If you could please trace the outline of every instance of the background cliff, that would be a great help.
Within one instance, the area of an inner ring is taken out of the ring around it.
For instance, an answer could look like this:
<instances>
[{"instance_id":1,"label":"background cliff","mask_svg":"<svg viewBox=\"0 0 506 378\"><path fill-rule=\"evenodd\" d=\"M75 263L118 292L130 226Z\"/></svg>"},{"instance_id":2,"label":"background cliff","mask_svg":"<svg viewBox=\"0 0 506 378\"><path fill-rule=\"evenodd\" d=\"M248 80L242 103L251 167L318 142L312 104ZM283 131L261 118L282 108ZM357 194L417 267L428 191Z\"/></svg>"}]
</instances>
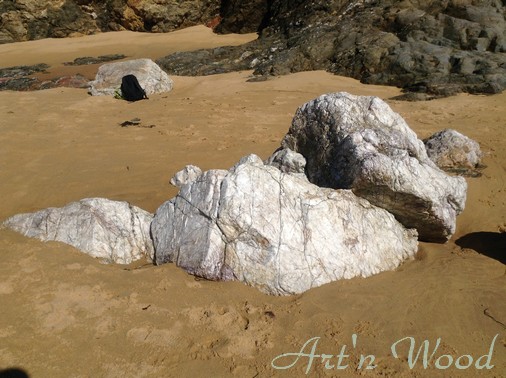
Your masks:
<instances>
[{"instance_id":1,"label":"background cliff","mask_svg":"<svg viewBox=\"0 0 506 378\"><path fill-rule=\"evenodd\" d=\"M262 80L272 76L310 70L322 70L359 79L363 82L401 87L408 91L407 99L427 99L461 92L478 93L499 93L506 87L506 0L240 0L108 0L104 1L70 0L62 1L0 0L1 21L0 30L0 43L51 37L60 37L124 29L138 31L164 32L197 24L208 24L218 33L236 33L259 32L259 39L243 46L171 54L157 62L169 73L184 75L204 75L248 69L254 69L255 80Z\"/></svg>"},{"instance_id":2,"label":"background cliff","mask_svg":"<svg viewBox=\"0 0 506 378\"><path fill-rule=\"evenodd\" d=\"M238 29L231 28L226 17L216 31L243 31L246 19L256 19L256 25L248 25L247 30L259 30L259 39L241 47L172 54L158 62L170 72L181 74L209 74L242 69L253 69L256 76L253 80L262 80L270 76L310 70L324 70L337 74L352 77L367 83L398 86L407 90L404 99L429 99L461 92L478 93L499 93L506 87L506 1L494 0L354 0L274 0L261 2L267 10L260 19L253 11L249 16L236 13Z\"/></svg>"},{"instance_id":3,"label":"background cliff","mask_svg":"<svg viewBox=\"0 0 506 378\"><path fill-rule=\"evenodd\" d=\"M0 43L5 43L38 39L52 37L60 38L69 36L94 34L98 32L125 30L153 32L166 32L193 25L209 23L220 15L220 0L107 0L103 1L87 0L0 0Z\"/></svg>"}]
</instances>

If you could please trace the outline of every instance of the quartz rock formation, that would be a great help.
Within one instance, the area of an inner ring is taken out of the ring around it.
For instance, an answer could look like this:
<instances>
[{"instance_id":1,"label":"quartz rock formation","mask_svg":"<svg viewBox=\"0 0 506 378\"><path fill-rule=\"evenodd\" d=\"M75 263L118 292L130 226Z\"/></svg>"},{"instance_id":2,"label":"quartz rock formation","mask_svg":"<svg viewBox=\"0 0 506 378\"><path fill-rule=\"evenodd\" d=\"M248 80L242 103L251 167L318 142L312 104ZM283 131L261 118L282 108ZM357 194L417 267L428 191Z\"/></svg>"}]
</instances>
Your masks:
<instances>
[{"instance_id":1,"label":"quartz rock formation","mask_svg":"<svg viewBox=\"0 0 506 378\"><path fill-rule=\"evenodd\" d=\"M149 59L137 59L128 61L109 63L105 64L99 67L95 80L89 83L89 93L94 96L101 95L114 95L115 91L121 87L122 77L131 74L136 76L141 86L145 91L147 95L158 93L162 93L171 91L173 86L173 80L155 63Z\"/></svg>"},{"instance_id":2,"label":"quartz rock formation","mask_svg":"<svg viewBox=\"0 0 506 378\"><path fill-rule=\"evenodd\" d=\"M284 173L298 175L299 177L307 180L305 173L306 160L302 155L291 150L287 148L283 148L276 151L266 160L265 164L273 166L277 168Z\"/></svg>"},{"instance_id":3,"label":"quartz rock formation","mask_svg":"<svg viewBox=\"0 0 506 378\"><path fill-rule=\"evenodd\" d=\"M151 232L155 249L155 261L157 265L168 262L173 262L192 274L214 280L223 279L233 279L233 275L228 273L224 264L224 250L225 244L220 230L216 222L220 198L220 190L222 181L228 172L223 170L211 170L204 173L194 181L182 186L177 196L161 205L157 210L151 226Z\"/></svg>"},{"instance_id":4,"label":"quartz rock formation","mask_svg":"<svg viewBox=\"0 0 506 378\"><path fill-rule=\"evenodd\" d=\"M427 152L429 157L437 166L443 170L451 172L461 172L463 173L470 172L480 166L482 154L479 144L475 141L456 131L451 129L446 129L436 133L425 140L424 141Z\"/></svg>"},{"instance_id":5,"label":"quartz rock formation","mask_svg":"<svg viewBox=\"0 0 506 378\"><path fill-rule=\"evenodd\" d=\"M18 214L6 220L2 225L29 237L37 238L43 241L58 241L71 245L85 253L109 263L129 264L133 261L146 257L152 260L154 256L154 251L149 232L152 215L141 209L124 202L113 201L101 198L90 198L71 203L61 208L49 208L34 213Z\"/></svg>"},{"instance_id":6,"label":"quartz rock formation","mask_svg":"<svg viewBox=\"0 0 506 378\"><path fill-rule=\"evenodd\" d=\"M446 242L455 231L456 216L464 210L467 186L463 178L449 176L439 169L428 157L423 143L397 113L393 112L387 104L377 97L356 96L345 93L335 93L321 96L301 106L296 113L289 131L282 141L282 147L291 149L303 155L307 161L306 173L310 181L320 186L332 188L352 189L355 194L394 214L398 220L408 228L416 228L422 241Z\"/></svg>"},{"instance_id":7,"label":"quartz rock formation","mask_svg":"<svg viewBox=\"0 0 506 378\"><path fill-rule=\"evenodd\" d=\"M151 228L155 250L155 263L173 262L193 274L212 280L239 280L270 294L283 295L299 293L335 280L360 276L364 277L395 268L404 260L413 257L417 250L417 234L415 230L407 230L388 212L370 204L367 200L356 197L351 191L321 188L294 174L287 174L272 166L266 165L254 154L244 158L229 171L213 170L202 173L198 178L182 186L178 195L157 209Z\"/></svg>"},{"instance_id":8,"label":"quartz rock formation","mask_svg":"<svg viewBox=\"0 0 506 378\"><path fill-rule=\"evenodd\" d=\"M200 168L193 165L187 165L184 169L178 172L174 175L170 181L171 184L179 188L188 183L195 181L197 177L199 177L202 173Z\"/></svg>"}]
</instances>

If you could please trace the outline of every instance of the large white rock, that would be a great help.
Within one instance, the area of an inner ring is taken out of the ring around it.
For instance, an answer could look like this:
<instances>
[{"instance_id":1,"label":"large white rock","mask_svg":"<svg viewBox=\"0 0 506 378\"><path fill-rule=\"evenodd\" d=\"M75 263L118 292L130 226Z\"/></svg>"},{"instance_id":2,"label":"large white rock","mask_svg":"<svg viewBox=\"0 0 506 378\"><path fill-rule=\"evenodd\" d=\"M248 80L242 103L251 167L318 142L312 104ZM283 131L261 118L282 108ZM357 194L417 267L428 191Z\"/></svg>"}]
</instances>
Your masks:
<instances>
[{"instance_id":1,"label":"large white rock","mask_svg":"<svg viewBox=\"0 0 506 378\"><path fill-rule=\"evenodd\" d=\"M6 220L2 225L29 237L37 238L43 241L59 241L73 246L85 253L109 263L127 264L147 256L151 261L154 257L154 251L149 229L152 218L151 214L126 202L114 201L101 198L90 198L71 203L61 208L49 208L34 213L18 214Z\"/></svg>"},{"instance_id":2,"label":"large white rock","mask_svg":"<svg viewBox=\"0 0 506 378\"><path fill-rule=\"evenodd\" d=\"M228 172L223 170L212 170L205 172L195 180L181 187L177 196L161 205L157 210L151 226L151 232L155 249L155 263L159 264L173 262L192 274L214 280L227 279L233 279L233 276L228 274L224 265L224 255L225 243L216 221L221 193L220 189L222 181Z\"/></svg>"},{"instance_id":3,"label":"large white rock","mask_svg":"<svg viewBox=\"0 0 506 378\"><path fill-rule=\"evenodd\" d=\"M351 191L320 188L296 174L285 173L273 166L265 165L255 154L242 159L231 171L211 170L182 186L178 195L164 204L157 210L151 226L157 264L173 262L193 274L213 280L239 280L270 294L281 295L296 294L335 280L367 276L395 268L404 260L412 257L417 252L417 234L415 230L407 230L389 213L354 195Z\"/></svg>"},{"instance_id":4,"label":"large white rock","mask_svg":"<svg viewBox=\"0 0 506 378\"><path fill-rule=\"evenodd\" d=\"M394 214L398 220L408 228L416 228L422 241L446 242L455 231L457 215L464 210L467 187L465 179L448 175L439 169L428 157L423 143L409 127L400 115L392 111L386 103L377 97L357 96L342 92L321 96L303 105L297 110L289 130L281 145L300 153L307 159L306 173L310 181L322 187L347 189Z\"/></svg>"},{"instance_id":5,"label":"large white rock","mask_svg":"<svg viewBox=\"0 0 506 378\"><path fill-rule=\"evenodd\" d=\"M108 63L99 67L96 77L94 81L89 82L89 93L94 96L103 95L114 95L116 90L120 88L123 76L132 74L136 76L141 86L145 91L148 96L152 94L168 92L172 90L173 86L173 81L156 63L149 59L138 59L119 62Z\"/></svg>"}]
</instances>

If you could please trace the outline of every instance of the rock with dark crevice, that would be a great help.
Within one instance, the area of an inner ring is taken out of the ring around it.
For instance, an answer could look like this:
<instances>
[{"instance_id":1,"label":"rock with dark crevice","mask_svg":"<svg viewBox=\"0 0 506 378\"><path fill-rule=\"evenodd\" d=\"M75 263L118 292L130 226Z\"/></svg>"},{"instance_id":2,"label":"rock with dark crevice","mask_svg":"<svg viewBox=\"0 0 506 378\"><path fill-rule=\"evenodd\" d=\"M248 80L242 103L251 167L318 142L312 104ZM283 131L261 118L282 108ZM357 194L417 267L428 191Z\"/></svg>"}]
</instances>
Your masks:
<instances>
[{"instance_id":1,"label":"rock with dark crevice","mask_svg":"<svg viewBox=\"0 0 506 378\"><path fill-rule=\"evenodd\" d=\"M157 211L151 226L157 264L172 262L192 274L212 280L238 280L269 294L280 295L297 294L335 280L369 276L387 270L394 269L405 260L413 257L417 250L417 233L413 230L407 230L389 213L356 196L349 190L334 190L322 188L310 183L296 174L286 173L271 165L265 165L258 156L248 155L228 171L214 170L205 172L182 185L177 196L163 204Z\"/></svg>"},{"instance_id":2,"label":"rock with dark crevice","mask_svg":"<svg viewBox=\"0 0 506 378\"><path fill-rule=\"evenodd\" d=\"M406 122L383 101L376 97L350 95L344 92L323 95L299 107L293 119L291 127L282 142L282 147L290 149L303 155L307 162L305 171L309 180L319 186L342 189L351 189L355 194L392 213L405 227L417 229L421 241L446 242L455 231L457 215L465 208L467 185L463 178L450 176L441 170L429 159L424 144L409 127Z\"/></svg>"},{"instance_id":3,"label":"rock with dark crevice","mask_svg":"<svg viewBox=\"0 0 506 378\"><path fill-rule=\"evenodd\" d=\"M118 62L106 63L99 67L95 80L89 82L88 92L94 96L98 96L105 95L114 96L116 92L121 88L122 78L127 75L135 75L140 85L147 95L169 92L173 89L173 80L155 63L149 59L137 59Z\"/></svg>"}]
</instances>

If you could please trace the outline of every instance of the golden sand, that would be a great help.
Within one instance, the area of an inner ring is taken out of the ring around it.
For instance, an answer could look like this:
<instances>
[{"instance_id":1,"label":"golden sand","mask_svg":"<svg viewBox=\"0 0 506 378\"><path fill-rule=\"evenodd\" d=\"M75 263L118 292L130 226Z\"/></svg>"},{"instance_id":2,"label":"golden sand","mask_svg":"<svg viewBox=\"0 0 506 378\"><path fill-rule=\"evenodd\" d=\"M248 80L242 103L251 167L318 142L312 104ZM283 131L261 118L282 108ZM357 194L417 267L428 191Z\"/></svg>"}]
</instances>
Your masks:
<instances>
[{"instance_id":1,"label":"golden sand","mask_svg":"<svg viewBox=\"0 0 506 378\"><path fill-rule=\"evenodd\" d=\"M19 367L33 377L239 377L304 376L310 360L303 356L291 369L275 370L270 362L281 353L298 353L307 340L317 337L316 353L334 355L327 366L337 365L342 346L347 345L341 369L326 369L320 358L315 358L307 376L372 377L500 377L506 375L506 268L504 264L506 248L498 231L506 229L506 93L492 96L462 95L428 102L401 102L388 99L400 93L397 88L361 85L358 81L321 72L298 73L259 83L246 83L251 71L204 77L174 77L175 87L171 93L150 96L148 101L129 103L112 98L87 96L86 90L63 88L34 92L0 92L0 221L14 214L63 205L89 196L128 201L151 212L177 192L168 183L174 173L189 163L205 168L229 168L245 154L254 153L265 159L278 146L297 107L322 93L341 91L362 95L376 95L386 100L422 138L445 128L453 128L479 142L485 154L483 177L467 179L469 186L466 210L458 217L456 234L446 245L421 243L418 257L395 270L369 278L335 282L294 297L269 297L241 283L199 281L171 264L157 267L140 263L130 266L104 265L66 245L32 240L6 230L0 230L0 368ZM111 33L72 39L33 41L0 46L0 66L47 63L52 67L46 77L79 72L92 79L98 66L66 67L61 64L79 57L118 53L134 58L158 58L174 51L243 43L256 36L216 36L203 26L166 34ZM403 358L392 356L392 344L410 335L416 343L416 352L424 340L429 340L431 353L440 337L440 345L426 370L420 358L412 370L408 363L409 339L398 345ZM437 368L449 363L448 357L435 361L445 353L465 364L472 358L474 363L467 369L457 370L454 362L446 371ZM495 336L489 369L476 369L475 360L489 352ZM359 366L361 356L374 355L376 368L369 370ZM135 118L153 128L119 127L121 122ZM294 356L274 361L277 366L286 366L295 361ZM351 335L357 335L354 348Z\"/></svg>"}]
</instances>

